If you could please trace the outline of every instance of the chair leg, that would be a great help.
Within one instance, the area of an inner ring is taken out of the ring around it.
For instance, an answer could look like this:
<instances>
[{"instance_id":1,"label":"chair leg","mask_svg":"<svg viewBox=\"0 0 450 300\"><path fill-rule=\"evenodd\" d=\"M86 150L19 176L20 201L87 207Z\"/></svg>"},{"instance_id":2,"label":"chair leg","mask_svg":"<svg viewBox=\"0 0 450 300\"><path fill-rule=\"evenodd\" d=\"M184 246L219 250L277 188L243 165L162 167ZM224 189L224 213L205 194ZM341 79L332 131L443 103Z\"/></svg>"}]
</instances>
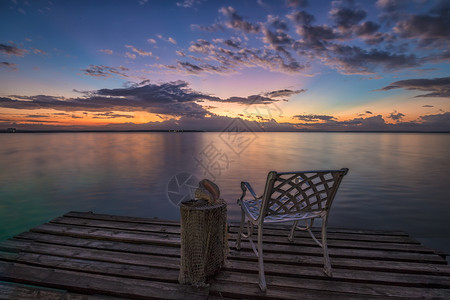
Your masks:
<instances>
[{"instance_id":1,"label":"chair leg","mask_svg":"<svg viewBox=\"0 0 450 300\"><path fill-rule=\"evenodd\" d=\"M328 252L327 241L327 216L325 216L322 221L321 239L322 249L323 247L324 265L324 271L327 276L332 277L332 270Z\"/></svg>"},{"instance_id":2,"label":"chair leg","mask_svg":"<svg viewBox=\"0 0 450 300\"><path fill-rule=\"evenodd\" d=\"M295 232L296 226L297 228L298 221L294 221L293 225L288 236L288 240L291 242L293 242Z\"/></svg>"},{"instance_id":3,"label":"chair leg","mask_svg":"<svg viewBox=\"0 0 450 300\"><path fill-rule=\"evenodd\" d=\"M245 215L244 211L241 211L241 220L240 227L237 238L236 245L236 249L239 250L240 250L242 234L243 233L245 220Z\"/></svg>"},{"instance_id":4,"label":"chair leg","mask_svg":"<svg viewBox=\"0 0 450 300\"><path fill-rule=\"evenodd\" d=\"M258 225L258 257L259 277L259 284L261 291L266 292L267 288L265 278L264 268L263 253L262 241L263 237L263 225L262 223Z\"/></svg>"}]
</instances>

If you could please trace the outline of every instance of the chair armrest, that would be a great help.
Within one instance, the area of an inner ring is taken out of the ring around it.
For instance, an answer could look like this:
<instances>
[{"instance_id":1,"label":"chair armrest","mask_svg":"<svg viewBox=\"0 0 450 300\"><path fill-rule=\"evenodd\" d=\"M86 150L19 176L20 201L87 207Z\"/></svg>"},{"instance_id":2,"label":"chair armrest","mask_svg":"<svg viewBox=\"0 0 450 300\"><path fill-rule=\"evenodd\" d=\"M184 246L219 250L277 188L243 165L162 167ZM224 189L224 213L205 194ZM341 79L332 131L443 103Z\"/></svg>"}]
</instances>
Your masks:
<instances>
[{"instance_id":1,"label":"chair armrest","mask_svg":"<svg viewBox=\"0 0 450 300\"><path fill-rule=\"evenodd\" d=\"M241 182L242 195L241 196L238 200L238 203L242 201L243 201L244 198L246 194L247 189L248 190L254 198L256 200L260 199L262 197L258 197L251 186L250 183L246 182Z\"/></svg>"}]
</instances>

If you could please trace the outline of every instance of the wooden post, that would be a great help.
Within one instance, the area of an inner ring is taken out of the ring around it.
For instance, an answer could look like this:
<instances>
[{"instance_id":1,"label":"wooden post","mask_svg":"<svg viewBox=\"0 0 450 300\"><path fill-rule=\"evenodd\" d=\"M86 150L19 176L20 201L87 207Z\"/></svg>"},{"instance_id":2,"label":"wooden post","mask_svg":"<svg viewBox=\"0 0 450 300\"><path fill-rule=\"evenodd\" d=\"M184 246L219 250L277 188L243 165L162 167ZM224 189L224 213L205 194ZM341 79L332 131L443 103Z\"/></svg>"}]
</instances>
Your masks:
<instances>
[{"instance_id":1,"label":"wooden post","mask_svg":"<svg viewBox=\"0 0 450 300\"><path fill-rule=\"evenodd\" d=\"M219 204L213 205L209 205L205 202L201 201L182 203L180 208L181 214L181 258L179 280L180 284L190 284L200 286L205 285L206 281L217 273L223 265L229 250L227 239L227 213L226 204L223 200Z\"/></svg>"}]
</instances>

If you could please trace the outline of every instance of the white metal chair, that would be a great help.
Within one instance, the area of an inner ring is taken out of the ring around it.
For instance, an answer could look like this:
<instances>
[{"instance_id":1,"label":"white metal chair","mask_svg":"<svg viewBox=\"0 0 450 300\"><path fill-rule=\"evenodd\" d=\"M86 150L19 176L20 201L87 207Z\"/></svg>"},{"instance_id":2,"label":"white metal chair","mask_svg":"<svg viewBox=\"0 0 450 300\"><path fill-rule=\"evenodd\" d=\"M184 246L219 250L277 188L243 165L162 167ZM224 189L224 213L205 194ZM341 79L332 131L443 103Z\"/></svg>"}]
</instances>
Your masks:
<instances>
[{"instance_id":1,"label":"white metal chair","mask_svg":"<svg viewBox=\"0 0 450 300\"><path fill-rule=\"evenodd\" d=\"M295 229L306 230L318 245L322 247L324 260L324 272L331 277L332 271L327 248L327 235L326 230L329 211L332 203L342 179L348 172L347 167L339 170L331 170L309 171L278 173L272 170L268 174L263 196L258 197L248 182L241 182L242 196L238 199L238 203L241 207L242 213L240 227L235 248L240 249L241 238L248 238L258 259L259 271L259 285L262 291L266 291L262 245L263 239L263 223L270 223L293 222L288 238L292 243ZM316 218L322 218L321 241L316 238L310 229ZM258 226L258 239L256 248L251 237L254 226ZM305 227L296 226L301 219L305 221ZM247 189L254 199L245 199ZM245 219L247 219L247 233L244 233L244 227Z\"/></svg>"}]
</instances>

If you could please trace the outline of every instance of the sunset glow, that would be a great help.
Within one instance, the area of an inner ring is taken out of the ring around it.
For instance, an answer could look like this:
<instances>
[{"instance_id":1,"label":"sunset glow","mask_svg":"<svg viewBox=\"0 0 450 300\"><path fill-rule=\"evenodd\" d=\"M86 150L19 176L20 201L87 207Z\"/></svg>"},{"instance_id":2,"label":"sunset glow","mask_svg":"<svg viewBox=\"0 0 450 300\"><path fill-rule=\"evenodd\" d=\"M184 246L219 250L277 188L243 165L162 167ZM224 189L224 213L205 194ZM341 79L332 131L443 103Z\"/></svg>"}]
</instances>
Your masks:
<instances>
[{"instance_id":1,"label":"sunset glow","mask_svg":"<svg viewBox=\"0 0 450 300\"><path fill-rule=\"evenodd\" d=\"M1 1L0 14L2 24L0 46L0 130L11 127L24 130L169 130L173 129L219 131L238 118L250 125L257 123L267 131L323 130L338 131L450 131L450 34L450 3L446 1L344 1L270 0L234 1L194 0L162 1L143 0L127 1L6 1Z\"/></svg>"}]
</instances>

